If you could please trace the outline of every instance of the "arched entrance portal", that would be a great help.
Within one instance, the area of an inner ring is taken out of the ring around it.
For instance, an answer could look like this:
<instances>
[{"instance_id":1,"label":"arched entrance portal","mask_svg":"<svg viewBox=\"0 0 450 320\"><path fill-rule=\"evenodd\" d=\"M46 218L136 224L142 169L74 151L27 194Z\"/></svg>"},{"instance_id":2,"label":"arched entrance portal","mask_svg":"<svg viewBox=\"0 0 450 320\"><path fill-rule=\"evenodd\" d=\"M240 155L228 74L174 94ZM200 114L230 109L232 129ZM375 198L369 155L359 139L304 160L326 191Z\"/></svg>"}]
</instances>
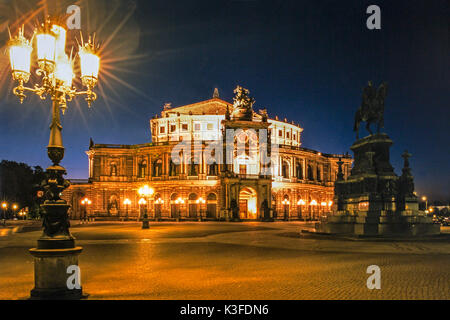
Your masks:
<instances>
[{"instance_id":1,"label":"arched entrance portal","mask_svg":"<svg viewBox=\"0 0 450 320\"><path fill-rule=\"evenodd\" d=\"M243 219L257 219L257 194L255 190L249 187L244 187L246 188L242 188L239 194L239 208L240 218Z\"/></svg>"}]
</instances>

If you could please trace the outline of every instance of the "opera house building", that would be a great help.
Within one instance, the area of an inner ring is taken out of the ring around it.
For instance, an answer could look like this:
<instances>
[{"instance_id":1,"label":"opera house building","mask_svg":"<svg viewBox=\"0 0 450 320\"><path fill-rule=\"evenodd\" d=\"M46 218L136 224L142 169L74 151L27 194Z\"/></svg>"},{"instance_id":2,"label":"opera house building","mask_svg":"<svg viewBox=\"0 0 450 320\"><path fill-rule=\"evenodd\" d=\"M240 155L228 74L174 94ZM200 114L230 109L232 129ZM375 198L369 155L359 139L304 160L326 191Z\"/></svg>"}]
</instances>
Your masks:
<instances>
[{"instance_id":1,"label":"opera house building","mask_svg":"<svg viewBox=\"0 0 450 320\"><path fill-rule=\"evenodd\" d=\"M71 186L63 192L63 197L71 206L69 214L72 219L91 217L100 220L137 220L147 212L149 219L168 220L221 220L225 221L260 220L313 220L329 212L333 203L334 187L340 161L345 178L350 174L352 160L349 155L328 154L302 147L302 128L293 122L269 117L266 110L253 111L254 99L250 98L248 90L238 87L232 103L220 99L216 88L212 99L178 107L166 103L160 115L150 119L151 142L132 145L97 143L91 142L87 153L89 164L89 180L71 180Z\"/></svg>"}]
</instances>

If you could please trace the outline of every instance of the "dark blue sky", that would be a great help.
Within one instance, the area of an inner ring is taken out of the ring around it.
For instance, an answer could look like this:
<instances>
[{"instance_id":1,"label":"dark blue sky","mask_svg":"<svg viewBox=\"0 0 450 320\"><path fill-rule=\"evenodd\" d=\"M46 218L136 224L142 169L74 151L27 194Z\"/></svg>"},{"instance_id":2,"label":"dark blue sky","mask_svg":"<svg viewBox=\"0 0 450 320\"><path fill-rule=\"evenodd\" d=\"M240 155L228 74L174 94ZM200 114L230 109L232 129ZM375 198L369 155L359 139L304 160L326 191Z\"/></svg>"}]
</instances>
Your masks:
<instances>
[{"instance_id":1,"label":"dark blue sky","mask_svg":"<svg viewBox=\"0 0 450 320\"><path fill-rule=\"evenodd\" d=\"M90 110L80 98L80 106L72 104L63 119L66 156L63 163L72 178L86 178L88 165L85 153L91 136L96 143L136 144L150 141L148 119L159 111L166 101L175 106L191 103L211 98L214 87L218 87L222 98L231 101L233 88L239 84L249 89L256 100L255 108L266 107L270 115L295 121L304 128L303 146L329 153L345 153L354 140L353 125L354 114L361 101L361 90L371 78L377 85L384 79L389 85L385 114L385 131L394 141L391 154L392 163L399 175L402 167L401 153L406 149L413 155L411 161L417 192L438 199L450 199L449 106L449 10L447 0L422 1L349 1L257 1L120 1L92 0L81 2L83 31L98 31L98 38L105 40L112 37L105 47L109 59L126 58L109 64L115 67L104 75L102 88L108 99L101 97ZM45 150L48 140L49 102L32 98L22 105L8 91L12 83L9 79L1 90L0 113L0 159L16 160L45 167L49 164ZM381 7L382 29L373 31L366 29L366 7L374 3ZM7 33L3 30L0 39L4 45Z\"/></svg>"}]
</instances>

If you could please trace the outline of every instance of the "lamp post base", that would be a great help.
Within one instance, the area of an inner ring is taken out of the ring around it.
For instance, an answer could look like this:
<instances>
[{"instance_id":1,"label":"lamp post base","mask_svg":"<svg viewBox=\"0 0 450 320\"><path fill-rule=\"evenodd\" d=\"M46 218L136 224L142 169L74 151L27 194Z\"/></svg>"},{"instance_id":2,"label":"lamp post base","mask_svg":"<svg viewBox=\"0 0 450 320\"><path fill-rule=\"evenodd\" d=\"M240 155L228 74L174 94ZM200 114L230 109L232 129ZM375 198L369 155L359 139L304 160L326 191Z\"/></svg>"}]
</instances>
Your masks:
<instances>
[{"instance_id":1,"label":"lamp post base","mask_svg":"<svg viewBox=\"0 0 450 320\"><path fill-rule=\"evenodd\" d=\"M88 296L83 294L81 284L70 290L69 285L74 282L69 280L71 276L75 282L79 281L78 256L82 251L82 247L75 247L66 249L42 249L34 248L29 250L30 254L34 257L35 288L31 291L31 299L42 300L79 300ZM72 271L67 269L72 266L75 266Z\"/></svg>"},{"instance_id":2,"label":"lamp post base","mask_svg":"<svg viewBox=\"0 0 450 320\"><path fill-rule=\"evenodd\" d=\"M142 229L149 229L149 221L148 216L145 212L142 222Z\"/></svg>"}]
</instances>

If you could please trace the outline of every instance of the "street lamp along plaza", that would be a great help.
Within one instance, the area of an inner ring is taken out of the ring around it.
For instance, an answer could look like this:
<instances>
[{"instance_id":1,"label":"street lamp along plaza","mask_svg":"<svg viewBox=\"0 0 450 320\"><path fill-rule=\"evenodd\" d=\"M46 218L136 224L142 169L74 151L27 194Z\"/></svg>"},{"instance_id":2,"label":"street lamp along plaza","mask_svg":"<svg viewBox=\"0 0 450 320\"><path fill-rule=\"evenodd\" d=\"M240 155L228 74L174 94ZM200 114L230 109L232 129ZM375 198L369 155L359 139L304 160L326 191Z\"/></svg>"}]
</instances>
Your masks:
<instances>
[{"instance_id":1,"label":"street lamp along plaza","mask_svg":"<svg viewBox=\"0 0 450 320\"><path fill-rule=\"evenodd\" d=\"M8 207L8 204L6 202L2 202L1 206L2 208L2 215L3 223L5 226L6 222L6 211Z\"/></svg>"},{"instance_id":2,"label":"street lamp along plaza","mask_svg":"<svg viewBox=\"0 0 450 320\"><path fill-rule=\"evenodd\" d=\"M199 216L198 221L202 221L203 215L202 216L203 210L203 206L206 202L206 200L201 197L200 198L196 200L196 202L199 206L200 212Z\"/></svg>"},{"instance_id":3,"label":"street lamp along plaza","mask_svg":"<svg viewBox=\"0 0 450 320\"><path fill-rule=\"evenodd\" d=\"M146 199L146 201L150 200L154 193L154 189L149 187L148 185L144 185L144 186L138 189L138 194L145 199ZM145 214L147 213L146 211ZM147 202L146 203L147 205Z\"/></svg>"},{"instance_id":4,"label":"street lamp along plaza","mask_svg":"<svg viewBox=\"0 0 450 320\"><path fill-rule=\"evenodd\" d=\"M46 179L40 184L44 194L43 234L38 241L37 248L30 249L30 253L35 257L35 287L31 292L32 298L72 298L77 299L82 297L82 288L69 290L66 283L67 277L67 267L71 265L78 265L78 255L82 252L82 247L75 247L75 240L69 230L68 210L70 206L64 200L60 198L61 192L69 186L69 182L65 180L63 176L67 171L59 164L64 156L64 149L61 130L60 112L64 113L67 108L67 103L77 96L84 95L89 108L97 96L93 89L97 85L100 63L100 58L97 52L99 48L95 44L95 37L91 38L85 43L82 38L78 51L81 73L81 82L86 89L82 91L75 89L72 82L74 75L73 67L74 61L72 53L68 56L66 52L66 30L62 20L55 18L46 17L43 22L35 31L31 40L26 39L24 27L20 28L16 36L10 36L8 47L12 76L13 80L18 84L12 91L19 99L22 104L26 97L25 92L32 92L44 100L49 96L52 101L52 119L50 127L50 136L47 152L48 156L53 163L46 171ZM37 57L37 67L36 74L41 81L30 88L24 85L30 81L33 56ZM36 54L32 55L34 49Z\"/></svg>"},{"instance_id":5,"label":"street lamp along plaza","mask_svg":"<svg viewBox=\"0 0 450 320\"><path fill-rule=\"evenodd\" d=\"M303 207L306 203L303 199L299 199L301 200L298 200L297 204L298 208L299 212L298 210L298 215L300 219L303 219L302 212L302 205Z\"/></svg>"},{"instance_id":6,"label":"street lamp along plaza","mask_svg":"<svg viewBox=\"0 0 450 320\"><path fill-rule=\"evenodd\" d=\"M129 216L128 212L129 208L129 205L131 205L131 201L127 198L123 201L123 203L126 207L126 221L128 221L128 216Z\"/></svg>"},{"instance_id":7,"label":"street lamp along plaza","mask_svg":"<svg viewBox=\"0 0 450 320\"><path fill-rule=\"evenodd\" d=\"M84 221L88 221L87 212L87 206L92 204L92 201L86 197L87 198L84 198L81 202L81 203L83 207L83 217Z\"/></svg>"},{"instance_id":8,"label":"street lamp along plaza","mask_svg":"<svg viewBox=\"0 0 450 320\"><path fill-rule=\"evenodd\" d=\"M177 205L178 209L176 220L178 222L180 221L181 215L181 204L184 204L185 202L183 198L180 197L175 200L175 204Z\"/></svg>"}]
</instances>

